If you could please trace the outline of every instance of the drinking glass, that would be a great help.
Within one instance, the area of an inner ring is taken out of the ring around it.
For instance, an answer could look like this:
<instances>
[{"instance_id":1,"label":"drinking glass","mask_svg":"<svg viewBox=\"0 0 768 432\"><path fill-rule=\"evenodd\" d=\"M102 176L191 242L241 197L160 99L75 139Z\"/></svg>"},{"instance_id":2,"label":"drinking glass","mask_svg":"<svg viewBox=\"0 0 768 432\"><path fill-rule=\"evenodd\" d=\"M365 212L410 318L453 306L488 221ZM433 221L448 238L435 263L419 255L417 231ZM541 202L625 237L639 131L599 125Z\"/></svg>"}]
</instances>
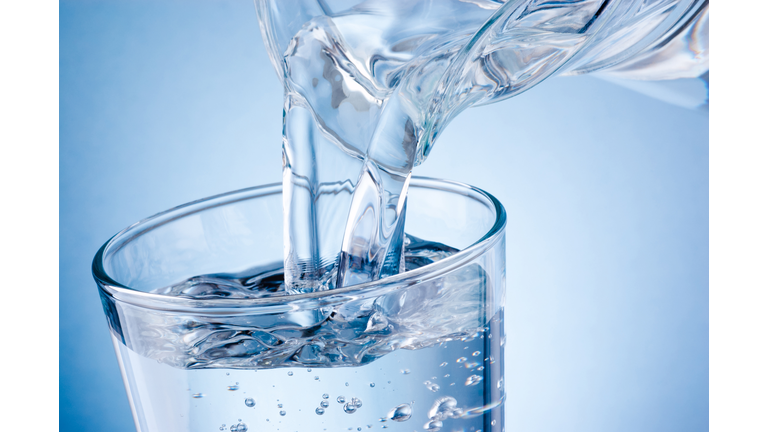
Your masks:
<instances>
[{"instance_id":1,"label":"drinking glass","mask_svg":"<svg viewBox=\"0 0 768 432\"><path fill-rule=\"evenodd\" d=\"M207 431L336 431L386 428L395 431L502 431L504 427L504 389L503 366L505 283L505 209L493 196L475 187L449 181L414 177L408 193L406 257L400 274L372 282L330 290L294 294L281 289L283 248L281 184L271 184L227 193L186 204L145 219L121 231L102 246L93 260L94 273L138 432Z\"/></svg>"}]
</instances>

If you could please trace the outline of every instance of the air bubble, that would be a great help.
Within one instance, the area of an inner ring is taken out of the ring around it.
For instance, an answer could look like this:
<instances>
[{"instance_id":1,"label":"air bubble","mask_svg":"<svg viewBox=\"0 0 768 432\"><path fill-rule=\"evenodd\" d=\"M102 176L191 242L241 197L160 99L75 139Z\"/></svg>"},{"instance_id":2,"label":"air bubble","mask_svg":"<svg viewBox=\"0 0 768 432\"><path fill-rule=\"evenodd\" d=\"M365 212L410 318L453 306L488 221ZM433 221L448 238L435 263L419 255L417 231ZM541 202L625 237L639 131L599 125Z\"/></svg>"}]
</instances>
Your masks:
<instances>
[{"instance_id":1,"label":"air bubble","mask_svg":"<svg viewBox=\"0 0 768 432\"><path fill-rule=\"evenodd\" d=\"M315 411L317 415L323 415L325 412L325 410L321 407L317 407Z\"/></svg>"},{"instance_id":2,"label":"air bubble","mask_svg":"<svg viewBox=\"0 0 768 432\"><path fill-rule=\"evenodd\" d=\"M431 419L443 419L449 416L457 406L457 402L454 398L449 396L445 396L436 400L428 412L428 417Z\"/></svg>"},{"instance_id":3,"label":"air bubble","mask_svg":"<svg viewBox=\"0 0 768 432\"><path fill-rule=\"evenodd\" d=\"M350 414L356 412L357 408L352 402L349 402L344 405L343 409L345 413Z\"/></svg>"},{"instance_id":4,"label":"air bubble","mask_svg":"<svg viewBox=\"0 0 768 432\"><path fill-rule=\"evenodd\" d=\"M322 397L324 399L328 399L329 397L330 396L326 393L327 394L323 394Z\"/></svg>"},{"instance_id":5,"label":"air bubble","mask_svg":"<svg viewBox=\"0 0 768 432\"><path fill-rule=\"evenodd\" d=\"M472 376L468 377L465 383L466 386L473 386L479 383L483 379L481 376L477 375L470 375Z\"/></svg>"},{"instance_id":6,"label":"air bubble","mask_svg":"<svg viewBox=\"0 0 768 432\"><path fill-rule=\"evenodd\" d=\"M472 353L472 356L476 357L480 355L481 353L480 351L476 351Z\"/></svg>"},{"instance_id":7,"label":"air bubble","mask_svg":"<svg viewBox=\"0 0 768 432\"><path fill-rule=\"evenodd\" d=\"M465 357L461 357L456 360L457 363L461 363L467 360Z\"/></svg>"},{"instance_id":8,"label":"air bubble","mask_svg":"<svg viewBox=\"0 0 768 432\"><path fill-rule=\"evenodd\" d=\"M349 383L347 382L345 382L345 386L349 386Z\"/></svg>"},{"instance_id":9,"label":"air bubble","mask_svg":"<svg viewBox=\"0 0 768 432\"><path fill-rule=\"evenodd\" d=\"M401 404L388 411L387 418L397 422L402 422L406 421L410 419L412 414L412 408L410 404Z\"/></svg>"},{"instance_id":10,"label":"air bubble","mask_svg":"<svg viewBox=\"0 0 768 432\"><path fill-rule=\"evenodd\" d=\"M311 368L307 368L307 372L311 372L313 370Z\"/></svg>"},{"instance_id":11,"label":"air bubble","mask_svg":"<svg viewBox=\"0 0 768 432\"><path fill-rule=\"evenodd\" d=\"M351 404L357 408L363 407L362 406L362 401L359 399L355 397L353 397L350 402Z\"/></svg>"},{"instance_id":12,"label":"air bubble","mask_svg":"<svg viewBox=\"0 0 768 432\"><path fill-rule=\"evenodd\" d=\"M282 416L285 416L286 415L286 411L282 410L278 413Z\"/></svg>"},{"instance_id":13,"label":"air bubble","mask_svg":"<svg viewBox=\"0 0 768 432\"><path fill-rule=\"evenodd\" d=\"M498 381L497 384L497 389L501 389L502 388L504 384L504 380L502 376Z\"/></svg>"},{"instance_id":14,"label":"air bubble","mask_svg":"<svg viewBox=\"0 0 768 432\"><path fill-rule=\"evenodd\" d=\"M319 376L315 376L314 379L315 380L319 380Z\"/></svg>"},{"instance_id":15,"label":"air bubble","mask_svg":"<svg viewBox=\"0 0 768 432\"><path fill-rule=\"evenodd\" d=\"M474 368L479 366L479 363L475 362L467 362L464 364L465 368L470 369Z\"/></svg>"},{"instance_id":16,"label":"air bubble","mask_svg":"<svg viewBox=\"0 0 768 432\"><path fill-rule=\"evenodd\" d=\"M287 372L288 377L289 376L293 376L293 372L292 371L288 371L290 372Z\"/></svg>"},{"instance_id":17,"label":"air bubble","mask_svg":"<svg viewBox=\"0 0 768 432\"><path fill-rule=\"evenodd\" d=\"M346 401L344 396L338 396L336 400L340 404L346 403L344 402Z\"/></svg>"},{"instance_id":18,"label":"air bubble","mask_svg":"<svg viewBox=\"0 0 768 432\"><path fill-rule=\"evenodd\" d=\"M443 362L438 366L443 367L444 367L448 365L448 363L447 362Z\"/></svg>"},{"instance_id":19,"label":"air bubble","mask_svg":"<svg viewBox=\"0 0 768 432\"><path fill-rule=\"evenodd\" d=\"M239 386L237 385L231 385L226 388L230 391L235 391L239 389Z\"/></svg>"},{"instance_id":20,"label":"air bubble","mask_svg":"<svg viewBox=\"0 0 768 432\"><path fill-rule=\"evenodd\" d=\"M429 432L434 432L438 431L442 428L443 424L442 421L438 420L431 420L423 426L424 429Z\"/></svg>"},{"instance_id":21,"label":"air bubble","mask_svg":"<svg viewBox=\"0 0 768 432\"><path fill-rule=\"evenodd\" d=\"M255 400L252 398L246 398L244 402L247 407L254 407L255 405Z\"/></svg>"},{"instance_id":22,"label":"air bubble","mask_svg":"<svg viewBox=\"0 0 768 432\"><path fill-rule=\"evenodd\" d=\"M279 403L281 404L277 404L278 409L279 408L283 408L283 404Z\"/></svg>"},{"instance_id":23,"label":"air bubble","mask_svg":"<svg viewBox=\"0 0 768 432\"><path fill-rule=\"evenodd\" d=\"M206 395L202 393L195 393L191 395L193 396L191 397L196 398L202 398Z\"/></svg>"},{"instance_id":24,"label":"air bubble","mask_svg":"<svg viewBox=\"0 0 768 432\"><path fill-rule=\"evenodd\" d=\"M323 400L322 402L321 400L320 406L323 408L327 408L329 406L329 402L325 400Z\"/></svg>"},{"instance_id":25,"label":"air bubble","mask_svg":"<svg viewBox=\"0 0 768 432\"><path fill-rule=\"evenodd\" d=\"M408 369L405 369L401 370L401 373L406 375L409 374L410 374L410 370Z\"/></svg>"},{"instance_id":26,"label":"air bubble","mask_svg":"<svg viewBox=\"0 0 768 432\"><path fill-rule=\"evenodd\" d=\"M375 383L372 382L368 385L372 388L375 387Z\"/></svg>"}]
</instances>

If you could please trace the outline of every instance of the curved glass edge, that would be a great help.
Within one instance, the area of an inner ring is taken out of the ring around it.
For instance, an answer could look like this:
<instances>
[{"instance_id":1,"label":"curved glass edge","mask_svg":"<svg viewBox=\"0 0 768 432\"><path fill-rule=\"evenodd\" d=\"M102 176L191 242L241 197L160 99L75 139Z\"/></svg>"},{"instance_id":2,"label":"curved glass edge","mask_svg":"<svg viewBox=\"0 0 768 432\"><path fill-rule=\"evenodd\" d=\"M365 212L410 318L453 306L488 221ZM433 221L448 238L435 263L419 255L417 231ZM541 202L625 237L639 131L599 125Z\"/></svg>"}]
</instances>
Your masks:
<instances>
[{"instance_id":1,"label":"curved glass edge","mask_svg":"<svg viewBox=\"0 0 768 432\"><path fill-rule=\"evenodd\" d=\"M423 267L371 282L323 291L253 299L229 299L199 300L148 293L130 288L113 280L104 269L103 258L111 247L121 245L147 231L185 216L208 209L244 200L256 198L282 192L280 182L237 190L197 200L166 210L135 223L115 234L97 252L92 263L92 274L101 293L117 301L151 309L180 312L193 312L199 315L224 315L253 314L258 307L258 313L276 313L328 306L377 295L433 280L473 260L495 246L503 237L506 224L506 212L504 207L493 195L473 186L454 181L414 176L410 186L463 194L493 208L496 214L495 222L486 234L470 246L451 256Z\"/></svg>"}]
</instances>

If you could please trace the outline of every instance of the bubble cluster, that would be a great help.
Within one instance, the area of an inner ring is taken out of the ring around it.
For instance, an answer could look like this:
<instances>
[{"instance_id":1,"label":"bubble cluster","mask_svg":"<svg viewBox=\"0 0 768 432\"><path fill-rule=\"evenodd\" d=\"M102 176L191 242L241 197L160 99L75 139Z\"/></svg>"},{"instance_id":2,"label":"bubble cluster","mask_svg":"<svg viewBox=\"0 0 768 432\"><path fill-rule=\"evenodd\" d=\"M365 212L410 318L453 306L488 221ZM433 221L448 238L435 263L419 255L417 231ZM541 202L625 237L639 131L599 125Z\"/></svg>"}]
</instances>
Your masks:
<instances>
[{"instance_id":1,"label":"bubble cluster","mask_svg":"<svg viewBox=\"0 0 768 432\"><path fill-rule=\"evenodd\" d=\"M431 420L425 424L423 428L427 431L430 432L434 432L438 431L442 428L443 424L441 420L435 419L436 420Z\"/></svg>"},{"instance_id":2,"label":"bubble cluster","mask_svg":"<svg viewBox=\"0 0 768 432\"><path fill-rule=\"evenodd\" d=\"M430 381L425 381L424 384L429 391L435 392L439 391L440 387L439 385Z\"/></svg>"},{"instance_id":3,"label":"bubble cluster","mask_svg":"<svg viewBox=\"0 0 768 432\"><path fill-rule=\"evenodd\" d=\"M363 407L362 406L362 401L359 399L355 397L353 397L350 402L352 404L357 408Z\"/></svg>"},{"instance_id":4,"label":"bubble cluster","mask_svg":"<svg viewBox=\"0 0 768 432\"><path fill-rule=\"evenodd\" d=\"M237 424L230 427L230 431L233 432L247 432L248 428L246 424L241 422Z\"/></svg>"},{"instance_id":5,"label":"bubble cluster","mask_svg":"<svg viewBox=\"0 0 768 432\"><path fill-rule=\"evenodd\" d=\"M467 378L467 379L465 383L466 386L473 386L478 384L483 379L481 376L477 375L472 375Z\"/></svg>"}]
</instances>

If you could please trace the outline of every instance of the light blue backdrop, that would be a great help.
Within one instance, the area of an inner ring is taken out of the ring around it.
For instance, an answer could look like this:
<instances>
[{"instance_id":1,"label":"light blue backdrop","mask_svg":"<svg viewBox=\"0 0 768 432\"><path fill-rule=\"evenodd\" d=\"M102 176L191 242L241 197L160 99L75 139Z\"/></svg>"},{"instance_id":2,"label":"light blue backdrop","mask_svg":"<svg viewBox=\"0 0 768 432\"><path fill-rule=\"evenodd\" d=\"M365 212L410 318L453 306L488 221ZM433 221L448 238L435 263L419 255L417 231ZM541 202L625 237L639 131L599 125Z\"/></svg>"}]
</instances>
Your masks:
<instances>
[{"instance_id":1,"label":"light blue backdrop","mask_svg":"<svg viewBox=\"0 0 768 432\"><path fill-rule=\"evenodd\" d=\"M669 105L591 77L556 78L513 100L464 112L444 133L428 161L415 173L461 181L482 187L497 196L508 209L507 245L507 431L708 431L708 114ZM148 215L200 197L280 180L281 89L263 48L252 2L246 1L64 1L60 3L60 421L61 431L133 431L131 415L90 269L91 259L101 244L120 229Z\"/></svg>"}]
</instances>

